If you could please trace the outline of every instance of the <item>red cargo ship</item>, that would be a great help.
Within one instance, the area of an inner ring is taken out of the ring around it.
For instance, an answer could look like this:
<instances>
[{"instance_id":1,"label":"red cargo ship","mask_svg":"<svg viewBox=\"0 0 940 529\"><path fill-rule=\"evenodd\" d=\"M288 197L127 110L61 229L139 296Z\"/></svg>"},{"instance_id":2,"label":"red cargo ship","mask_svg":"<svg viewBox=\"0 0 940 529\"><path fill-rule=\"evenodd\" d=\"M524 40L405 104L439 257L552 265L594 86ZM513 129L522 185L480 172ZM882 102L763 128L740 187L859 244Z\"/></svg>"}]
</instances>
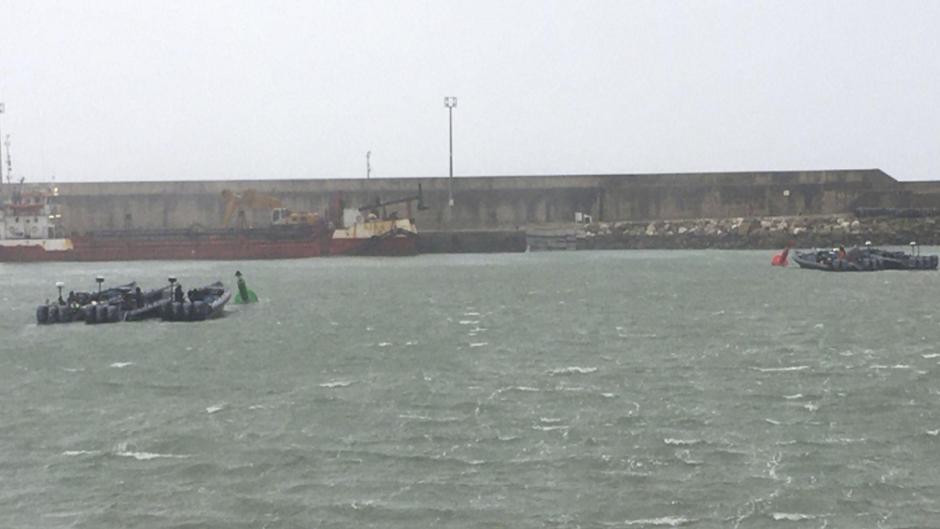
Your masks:
<instances>
[{"instance_id":1,"label":"red cargo ship","mask_svg":"<svg viewBox=\"0 0 940 529\"><path fill-rule=\"evenodd\" d=\"M209 230L128 230L102 231L75 237L59 237L61 216L53 201L57 193L54 188L30 192L16 190L0 211L0 262L90 261L159 260L228 260L301 258L334 255L362 255L387 256L415 255L417 232L412 219L379 218L376 211L387 203L344 212L345 227L334 228L313 213L296 214L282 208L272 210L272 226L263 228L241 228ZM363 220L364 211L370 211Z\"/></svg>"}]
</instances>

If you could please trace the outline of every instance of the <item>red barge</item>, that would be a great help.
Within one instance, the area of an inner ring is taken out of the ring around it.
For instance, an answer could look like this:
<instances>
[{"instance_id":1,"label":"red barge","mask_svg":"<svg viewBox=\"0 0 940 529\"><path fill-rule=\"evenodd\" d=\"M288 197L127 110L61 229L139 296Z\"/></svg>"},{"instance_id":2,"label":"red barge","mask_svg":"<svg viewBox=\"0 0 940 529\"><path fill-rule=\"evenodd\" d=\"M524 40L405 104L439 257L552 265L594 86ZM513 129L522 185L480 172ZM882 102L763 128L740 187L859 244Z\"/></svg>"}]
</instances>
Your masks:
<instances>
[{"instance_id":1,"label":"red barge","mask_svg":"<svg viewBox=\"0 0 940 529\"><path fill-rule=\"evenodd\" d=\"M156 230L136 229L101 231L83 235L62 237L60 225L61 216L55 203L57 189L51 188L25 192L20 185L3 204L0 214L0 262L92 261L169 260L220 260L281 259L344 255L403 256L417 254L417 231L411 215L411 202L417 200L421 210L421 196L372 205L357 209L344 209L342 218L333 223L327 222L314 213L293 213L282 207L272 208L272 223L270 227L252 228L240 223L239 227L209 230ZM408 206L408 219L384 216L386 205L404 203ZM227 207L225 225L234 208Z\"/></svg>"}]
</instances>

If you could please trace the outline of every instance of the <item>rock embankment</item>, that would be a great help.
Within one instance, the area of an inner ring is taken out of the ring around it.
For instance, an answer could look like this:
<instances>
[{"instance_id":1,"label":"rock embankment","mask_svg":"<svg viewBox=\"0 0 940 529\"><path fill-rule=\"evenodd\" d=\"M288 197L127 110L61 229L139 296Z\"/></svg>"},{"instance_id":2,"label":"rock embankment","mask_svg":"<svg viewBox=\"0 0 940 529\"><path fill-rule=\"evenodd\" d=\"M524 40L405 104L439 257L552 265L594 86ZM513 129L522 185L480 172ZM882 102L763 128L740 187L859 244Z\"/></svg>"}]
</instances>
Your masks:
<instances>
[{"instance_id":1,"label":"rock embankment","mask_svg":"<svg viewBox=\"0 0 940 529\"><path fill-rule=\"evenodd\" d=\"M683 248L766 249L783 247L791 242L797 247L832 247L842 244L847 246L862 245L866 240L878 245L907 245L911 240L923 245L940 245L940 217L903 218L887 217L856 217L852 215L835 216L811 216L673 220L669 221L598 223L568 228L565 236L569 237L572 230L576 233L577 249L609 249L648 248L679 249Z\"/></svg>"}]
</instances>

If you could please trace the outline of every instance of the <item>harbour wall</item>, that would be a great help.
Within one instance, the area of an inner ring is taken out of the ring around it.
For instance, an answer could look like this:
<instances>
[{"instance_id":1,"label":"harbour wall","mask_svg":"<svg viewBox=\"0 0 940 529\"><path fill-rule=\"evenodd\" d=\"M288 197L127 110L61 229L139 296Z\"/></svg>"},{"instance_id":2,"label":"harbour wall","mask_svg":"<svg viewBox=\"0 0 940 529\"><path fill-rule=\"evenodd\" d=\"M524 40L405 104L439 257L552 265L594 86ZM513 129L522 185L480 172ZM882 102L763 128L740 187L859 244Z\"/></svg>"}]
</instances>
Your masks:
<instances>
[{"instance_id":1,"label":"harbour wall","mask_svg":"<svg viewBox=\"0 0 940 529\"><path fill-rule=\"evenodd\" d=\"M878 169L818 171L663 174L574 175L485 177L433 178L331 179L226 181L58 183L60 205L65 231L71 234L130 228L220 228L225 206L222 190L240 193L250 190L278 197L291 210L324 212L339 199L350 207L416 195L420 184L426 209L412 213L421 232L484 232L520 230L532 225L572 221L576 213L589 214L594 222L643 221L675 219L792 216L850 213L861 207L901 208L940 207L940 182L902 183ZM247 221L258 227L270 223L270 210L246 210ZM452 182L454 207L448 207L448 187Z\"/></svg>"}]
</instances>

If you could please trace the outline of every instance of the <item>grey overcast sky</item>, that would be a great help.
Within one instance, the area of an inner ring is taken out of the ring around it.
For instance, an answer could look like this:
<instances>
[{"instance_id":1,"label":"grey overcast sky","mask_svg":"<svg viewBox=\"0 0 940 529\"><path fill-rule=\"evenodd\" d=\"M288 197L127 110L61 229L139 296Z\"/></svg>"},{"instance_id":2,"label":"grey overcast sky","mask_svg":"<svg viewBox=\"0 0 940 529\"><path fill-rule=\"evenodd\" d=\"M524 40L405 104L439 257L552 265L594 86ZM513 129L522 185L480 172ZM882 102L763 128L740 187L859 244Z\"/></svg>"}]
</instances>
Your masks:
<instances>
[{"instance_id":1,"label":"grey overcast sky","mask_svg":"<svg viewBox=\"0 0 940 529\"><path fill-rule=\"evenodd\" d=\"M455 175L493 175L881 168L900 180L940 179L940 1L699 1L507 0L437 1L62 0L0 0L0 100L6 104L0 131L11 135L14 176L57 181L365 177L365 152L372 150L373 177L447 175L448 164L446 95L459 97L454 114Z\"/></svg>"}]
</instances>

